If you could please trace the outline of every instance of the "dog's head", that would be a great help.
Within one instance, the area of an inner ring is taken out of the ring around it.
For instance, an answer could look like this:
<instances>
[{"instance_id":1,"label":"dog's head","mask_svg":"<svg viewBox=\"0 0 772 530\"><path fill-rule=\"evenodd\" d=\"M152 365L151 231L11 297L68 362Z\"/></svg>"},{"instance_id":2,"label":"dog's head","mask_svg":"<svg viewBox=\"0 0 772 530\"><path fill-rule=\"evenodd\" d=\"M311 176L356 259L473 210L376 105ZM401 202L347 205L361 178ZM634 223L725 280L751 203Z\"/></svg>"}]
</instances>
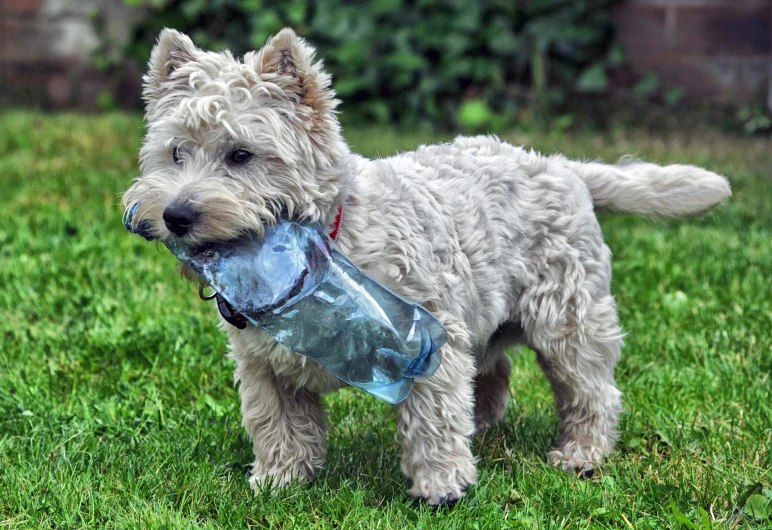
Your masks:
<instances>
[{"instance_id":1,"label":"dog's head","mask_svg":"<svg viewBox=\"0 0 772 530\"><path fill-rule=\"evenodd\" d=\"M141 175L124 195L123 204L132 214L132 223L157 240L180 238L192 243L231 239L249 230L261 234L264 226L283 215L298 221L329 222L334 215L346 183L346 165L351 154L341 135L335 111L338 102L330 85L331 78L314 59L314 49L288 28L271 38L260 51L247 53L240 61L227 52L218 53L199 50L186 35L166 28L152 52L142 94L146 102L147 133L140 154Z\"/></svg>"}]
</instances>

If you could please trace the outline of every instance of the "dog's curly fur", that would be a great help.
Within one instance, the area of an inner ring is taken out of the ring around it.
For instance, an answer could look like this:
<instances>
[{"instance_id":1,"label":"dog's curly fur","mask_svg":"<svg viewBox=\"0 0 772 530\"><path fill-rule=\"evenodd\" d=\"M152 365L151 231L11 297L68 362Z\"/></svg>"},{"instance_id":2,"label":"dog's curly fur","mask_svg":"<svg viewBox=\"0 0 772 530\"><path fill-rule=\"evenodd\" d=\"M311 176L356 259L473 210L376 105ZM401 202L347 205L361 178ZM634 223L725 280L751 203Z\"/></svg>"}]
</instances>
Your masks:
<instances>
[{"instance_id":1,"label":"dog's curly fur","mask_svg":"<svg viewBox=\"0 0 772 530\"><path fill-rule=\"evenodd\" d=\"M356 266L378 281L432 311L445 325L450 339L440 351L442 364L433 377L416 380L412 394L396 408L398 434L402 444L402 470L412 481L411 493L433 504L454 501L478 478L470 438L503 418L508 399L509 346L522 343L532 347L555 392L562 434L548 459L569 472L590 472L613 448L622 399L612 374L623 343L614 300L610 292L611 257L594 214L594 208L653 216L685 217L708 210L730 194L729 184L721 176L689 165L660 166L632 161L614 165L573 161L512 146L490 136L468 137L384 159L369 160L351 153L340 132L330 80L307 43L287 29L274 36L261 50L236 59L230 54L201 51L179 32L164 30L153 52L145 82L147 133L141 152L142 175L124 195L124 206L137 208L133 223L143 223L160 240L177 237L165 227L163 212L171 204L183 204L195 211L195 221L182 238L195 243L229 239L247 231L260 231L280 213L301 221L331 223L341 203L345 208L337 244ZM324 464L326 428L319 395L340 388L343 383L300 355L290 352L253 325L241 331L221 322L228 335L242 401L243 423L254 442L253 487L311 479ZM255 154L246 163L236 164L228 156L236 148Z\"/></svg>"}]
</instances>

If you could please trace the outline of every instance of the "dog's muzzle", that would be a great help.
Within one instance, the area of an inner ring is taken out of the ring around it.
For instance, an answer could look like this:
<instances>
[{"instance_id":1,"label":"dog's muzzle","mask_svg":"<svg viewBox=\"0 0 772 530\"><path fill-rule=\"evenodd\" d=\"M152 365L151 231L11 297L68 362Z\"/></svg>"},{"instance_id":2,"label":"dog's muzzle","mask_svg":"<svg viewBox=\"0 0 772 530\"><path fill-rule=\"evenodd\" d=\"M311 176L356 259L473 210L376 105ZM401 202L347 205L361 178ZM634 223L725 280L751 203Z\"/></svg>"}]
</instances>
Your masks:
<instances>
[{"instance_id":1,"label":"dog's muzzle","mask_svg":"<svg viewBox=\"0 0 772 530\"><path fill-rule=\"evenodd\" d=\"M235 310L230 303L226 300L216 291L210 295L206 295L204 292L205 285L201 284L199 290L199 295L202 300L207 301L212 299L216 299L218 309L222 317L230 324L239 329L245 329L247 324L246 318ZM123 226L130 232L139 235L149 241L155 240L150 231L150 223L145 220L134 225L133 220L138 210L139 205L135 204L131 208L126 210L123 217ZM167 217L185 217L180 221L183 224L187 223L188 216L183 212L179 215L173 212L167 216L168 207L164 214L164 220L168 227L170 223L175 223L177 220L168 221ZM183 235L178 233L170 228L170 231L178 235ZM184 231L187 231L188 226L186 226Z\"/></svg>"},{"instance_id":2,"label":"dog's muzzle","mask_svg":"<svg viewBox=\"0 0 772 530\"><path fill-rule=\"evenodd\" d=\"M156 239L150 234L151 227L149 222L145 220L141 221L134 226L134 218L139 208L139 204L135 204L124 212L123 219L123 224L126 230L132 233L139 235L149 241Z\"/></svg>"}]
</instances>

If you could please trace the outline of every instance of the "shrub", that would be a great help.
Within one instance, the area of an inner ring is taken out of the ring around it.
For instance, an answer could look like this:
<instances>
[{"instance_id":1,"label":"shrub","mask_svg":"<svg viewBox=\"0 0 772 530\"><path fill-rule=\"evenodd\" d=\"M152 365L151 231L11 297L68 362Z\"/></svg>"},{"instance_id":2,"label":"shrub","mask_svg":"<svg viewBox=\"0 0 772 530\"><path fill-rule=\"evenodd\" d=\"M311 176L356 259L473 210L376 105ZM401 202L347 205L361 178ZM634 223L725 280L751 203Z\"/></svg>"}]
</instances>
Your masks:
<instances>
[{"instance_id":1,"label":"shrub","mask_svg":"<svg viewBox=\"0 0 772 530\"><path fill-rule=\"evenodd\" d=\"M609 51L613 32L608 10L615 0L376 0L366 3L343 0L153 0L149 15L137 31L129 53L139 61L146 61L156 35L165 25L188 33L199 46L211 49L230 48L236 55L261 46L270 35L287 25L314 44L331 72L346 115L379 122L455 127L494 127L512 122L519 106L529 102L544 110L558 103L573 90L597 91L606 88L605 59Z\"/></svg>"}]
</instances>

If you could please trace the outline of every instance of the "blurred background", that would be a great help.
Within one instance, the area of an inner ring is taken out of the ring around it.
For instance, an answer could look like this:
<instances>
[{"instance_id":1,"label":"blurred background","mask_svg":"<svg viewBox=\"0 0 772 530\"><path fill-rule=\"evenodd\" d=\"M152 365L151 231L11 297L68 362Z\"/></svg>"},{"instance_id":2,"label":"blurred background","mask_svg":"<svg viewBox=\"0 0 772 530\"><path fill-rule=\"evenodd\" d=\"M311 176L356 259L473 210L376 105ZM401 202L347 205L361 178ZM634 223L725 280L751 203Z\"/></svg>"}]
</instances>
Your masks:
<instances>
[{"instance_id":1,"label":"blurred background","mask_svg":"<svg viewBox=\"0 0 772 530\"><path fill-rule=\"evenodd\" d=\"M343 102L344 121L454 129L495 130L536 123L563 130L583 121L605 124L609 116L623 114L626 119L681 127L695 114L750 135L772 130L772 0L444 0L436 1L376 0L372 2L316 0L0 0L0 106L88 110L141 109L141 75L158 31L167 26L189 33L197 45L209 49L230 49L237 54L260 47L270 35L287 25L316 45L335 79L335 87Z\"/></svg>"}]
</instances>

